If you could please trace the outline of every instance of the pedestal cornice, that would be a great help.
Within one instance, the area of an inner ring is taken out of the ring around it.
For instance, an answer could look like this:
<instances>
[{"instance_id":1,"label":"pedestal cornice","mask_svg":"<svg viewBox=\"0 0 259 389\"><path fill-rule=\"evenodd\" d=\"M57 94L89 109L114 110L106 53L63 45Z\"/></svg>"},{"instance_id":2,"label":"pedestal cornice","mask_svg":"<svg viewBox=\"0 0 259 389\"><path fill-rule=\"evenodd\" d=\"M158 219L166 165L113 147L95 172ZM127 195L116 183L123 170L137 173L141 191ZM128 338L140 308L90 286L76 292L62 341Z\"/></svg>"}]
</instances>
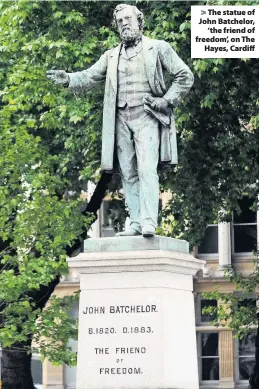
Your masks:
<instances>
[{"instance_id":1,"label":"pedestal cornice","mask_svg":"<svg viewBox=\"0 0 259 389\"><path fill-rule=\"evenodd\" d=\"M86 252L79 254L77 257L68 259L69 267L80 274L90 273L123 272L130 272L163 271L191 275L195 275L199 270L203 268L206 262L195 258L189 254L182 253L163 250L149 250L145 251L112 252L86 253Z\"/></svg>"}]
</instances>

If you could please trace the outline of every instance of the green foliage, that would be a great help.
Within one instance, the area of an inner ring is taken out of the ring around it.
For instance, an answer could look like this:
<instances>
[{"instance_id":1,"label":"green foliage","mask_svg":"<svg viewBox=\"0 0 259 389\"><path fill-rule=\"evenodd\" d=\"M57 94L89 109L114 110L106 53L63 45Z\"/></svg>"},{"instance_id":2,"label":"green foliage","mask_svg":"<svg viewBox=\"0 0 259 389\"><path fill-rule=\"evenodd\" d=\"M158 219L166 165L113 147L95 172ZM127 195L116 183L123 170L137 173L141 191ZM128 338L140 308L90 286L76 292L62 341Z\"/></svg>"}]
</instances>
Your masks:
<instances>
[{"instance_id":1,"label":"green foliage","mask_svg":"<svg viewBox=\"0 0 259 389\"><path fill-rule=\"evenodd\" d=\"M218 302L217 307L208 307L204 308L203 313L212 315L216 315L216 319L211 321L214 326L221 326L231 328L234 332L234 336L242 339L243 337L252 332L256 332L258 324L258 319L257 287L259 281L258 276L258 272L254 272L248 277L241 274L236 274L232 271L227 271L226 276L229 280L231 282L235 284L235 291L228 293L221 292L217 290L213 292L203 293L203 297L207 299L216 299Z\"/></svg>"},{"instance_id":2,"label":"green foliage","mask_svg":"<svg viewBox=\"0 0 259 389\"><path fill-rule=\"evenodd\" d=\"M241 339L248 334L252 332L256 333L258 326L258 316L259 312L258 305L258 287L259 283L258 260L258 253L256 253L254 261L254 271L247 276L240 273L238 273L231 269L225 271L225 276L229 281L235 285L235 291L227 293L219 291L218 289L212 292L203 293L203 297L207 299L216 299L218 302L217 307L208 307L204 308L203 313L212 315L216 315L216 319L212 320L212 324L218 327L219 326L227 327L233 330L234 336Z\"/></svg>"},{"instance_id":3,"label":"green foliage","mask_svg":"<svg viewBox=\"0 0 259 389\"><path fill-rule=\"evenodd\" d=\"M69 345L69 341L72 339L77 339L78 331L78 320L70 316L69 315L70 311L75 304L78 304L79 292L71 296L67 296L63 298L57 298L56 296L52 296L49 302L48 306L45 310L43 315L39 319L34 322L35 329L34 331L35 335L34 337L35 345L31 351L36 353L36 352L41 354L42 361L46 356L52 361L54 365L58 365L66 363L68 365L76 365L76 354Z\"/></svg>"}]
</instances>

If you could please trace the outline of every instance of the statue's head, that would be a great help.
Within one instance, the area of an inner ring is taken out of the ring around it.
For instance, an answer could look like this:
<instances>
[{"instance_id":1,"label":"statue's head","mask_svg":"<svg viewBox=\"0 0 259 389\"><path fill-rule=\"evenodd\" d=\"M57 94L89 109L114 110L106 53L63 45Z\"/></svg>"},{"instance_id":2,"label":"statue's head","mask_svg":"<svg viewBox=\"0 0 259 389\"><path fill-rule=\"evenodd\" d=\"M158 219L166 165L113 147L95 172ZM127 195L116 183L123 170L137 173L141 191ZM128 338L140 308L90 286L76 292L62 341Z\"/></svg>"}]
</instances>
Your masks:
<instances>
[{"instance_id":1,"label":"statue's head","mask_svg":"<svg viewBox=\"0 0 259 389\"><path fill-rule=\"evenodd\" d=\"M113 14L114 18L114 22L117 27L120 34L121 40L125 42L135 41L137 37L139 37L142 33L144 25L144 17L143 13L136 8L138 7L125 4L120 4L116 6Z\"/></svg>"}]
</instances>

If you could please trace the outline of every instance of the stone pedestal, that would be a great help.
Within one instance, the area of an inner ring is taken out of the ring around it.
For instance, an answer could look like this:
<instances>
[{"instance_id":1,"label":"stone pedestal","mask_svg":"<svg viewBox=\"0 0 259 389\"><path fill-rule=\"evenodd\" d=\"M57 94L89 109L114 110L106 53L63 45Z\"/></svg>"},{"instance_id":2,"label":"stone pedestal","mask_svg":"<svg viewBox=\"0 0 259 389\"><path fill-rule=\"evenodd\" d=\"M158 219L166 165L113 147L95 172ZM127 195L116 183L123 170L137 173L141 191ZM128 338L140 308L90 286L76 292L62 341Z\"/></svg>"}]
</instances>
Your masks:
<instances>
[{"instance_id":1,"label":"stone pedestal","mask_svg":"<svg viewBox=\"0 0 259 389\"><path fill-rule=\"evenodd\" d=\"M188 242L157 236L147 239L141 237L131 237L88 239L85 244L85 252L74 258L69 260L69 266L80 275L79 339L78 344L77 389L148 389L152 388L167 389L199 389L193 291L193 277L197 271L203 268L205 262L194 258L189 253Z\"/></svg>"}]
</instances>

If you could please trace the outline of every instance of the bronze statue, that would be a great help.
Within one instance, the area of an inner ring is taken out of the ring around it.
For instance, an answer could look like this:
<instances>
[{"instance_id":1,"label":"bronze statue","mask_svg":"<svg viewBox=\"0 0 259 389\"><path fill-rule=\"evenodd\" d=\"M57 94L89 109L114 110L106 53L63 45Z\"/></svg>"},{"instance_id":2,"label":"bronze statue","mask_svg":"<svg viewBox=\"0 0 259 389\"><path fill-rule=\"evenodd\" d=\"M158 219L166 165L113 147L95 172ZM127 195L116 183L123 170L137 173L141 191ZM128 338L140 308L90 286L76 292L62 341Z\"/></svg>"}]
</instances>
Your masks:
<instances>
[{"instance_id":1,"label":"bronze statue","mask_svg":"<svg viewBox=\"0 0 259 389\"><path fill-rule=\"evenodd\" d=\"M130 214L130 227L115 236L123 236L142 235L146 237L154 237L157 224L159 196L159 184L157 170L160 152L160 162L172 164L177 164L176 130L172 110L188 92L193 83L193 75L189 68L179 57L167 42L148 38L143 35L144 19L143 14L134 6L122 4L115 7L114 20L120 34L121 42L118 46L105 52L95 64L86 70L73 73L67 73L62 70L52 70L47 72L47 77L57 84L67 84L68 88L75 91L90 89L101 82L105 82L102 143L102 167L104 171L113 172L114 153L116 150L126 201ZM173 76L173 82L167 90L163 76L165 70Z\"/></svg>"}]
</instances>

